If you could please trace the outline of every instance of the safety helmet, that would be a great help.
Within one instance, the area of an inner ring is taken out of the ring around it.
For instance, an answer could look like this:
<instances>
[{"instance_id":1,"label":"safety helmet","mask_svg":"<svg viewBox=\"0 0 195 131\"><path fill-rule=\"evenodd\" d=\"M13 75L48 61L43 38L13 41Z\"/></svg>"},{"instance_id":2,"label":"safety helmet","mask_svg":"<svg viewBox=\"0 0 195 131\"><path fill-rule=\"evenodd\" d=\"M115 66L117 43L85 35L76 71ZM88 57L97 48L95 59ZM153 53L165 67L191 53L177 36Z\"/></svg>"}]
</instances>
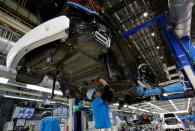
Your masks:
<instances>
[{"instance_id":1,"label":"safety helmet","mask_svg":"<svg viewBox=\"0 0 195 131\"><path fill-rule=\"evenodd\" d=\"M45 111L42 113L42 117L45 117L53 115L52 114L52 112L50 111Z\"/></svg>"},{"instance_id":2,"label":"safety helmet","mask_svg":"<svg viewBox=\"0 0 195 131\"><path fill-rule=\"evenodd\" d=\"M94 93L96 90L96 88L90 88L87 92L87 96L89 100L92 100L92 97Z\"/></svg>"}]
</instances>

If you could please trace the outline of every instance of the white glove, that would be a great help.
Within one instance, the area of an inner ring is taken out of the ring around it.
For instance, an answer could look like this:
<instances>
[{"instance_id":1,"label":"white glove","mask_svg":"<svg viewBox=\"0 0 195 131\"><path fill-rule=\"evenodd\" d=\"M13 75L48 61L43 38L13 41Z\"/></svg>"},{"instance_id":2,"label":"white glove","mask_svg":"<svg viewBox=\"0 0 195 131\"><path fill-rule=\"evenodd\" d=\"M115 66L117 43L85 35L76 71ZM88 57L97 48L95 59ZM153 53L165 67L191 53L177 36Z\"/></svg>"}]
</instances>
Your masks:
<instances>
[{"instance_id":1,"label":"white glove","mask_svg":"<svg viewBox=\"0 0 195 131\"><path fill-rule=\"evenodd\" d=\"M104 79L100 78L100 83L105 86L105 85L109 85L108 84Z\"/></svg>"}]
</instances>

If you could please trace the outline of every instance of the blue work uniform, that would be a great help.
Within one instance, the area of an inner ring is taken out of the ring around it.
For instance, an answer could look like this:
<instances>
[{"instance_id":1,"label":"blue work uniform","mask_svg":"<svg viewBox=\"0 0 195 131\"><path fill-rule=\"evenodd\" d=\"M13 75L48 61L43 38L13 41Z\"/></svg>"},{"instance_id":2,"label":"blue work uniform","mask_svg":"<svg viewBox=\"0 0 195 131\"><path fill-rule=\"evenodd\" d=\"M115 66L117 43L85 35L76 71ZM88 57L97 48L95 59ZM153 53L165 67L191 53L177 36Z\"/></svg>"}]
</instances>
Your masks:
<instances>
[{"instance_id":1,"label":"blue work uniform","mask_svg":"<svg viewBox=\"0 0 195 131\"><path fill-rule=\"evenodd\" d=\"M95 128L98 129L106 128L110 128L110 124L109 109L107 100L104 100L104 102L101 98L101 96L100 96L96 98L95 98L92 103L92 107L95 123Z\"/></svg>"},{"instance_id":2,"label":"blue work uniform","mask_svg":"<svg viewBox=\"0 0 195 131\"><path fill-rule=\"evenodd\" d=\"M195 116L194 115L190 115L188 116L190 120L190 121L194 121L195 120Z\"/></svg>"},{"instance_id":3,"label":"blue work uniform","mask_svg":"<svg viewBox=\"0 0 195 131\"><path fill-rule=\"evenodd\" d=\"M45 118L41 120L40 125L40 131L60 131L60 123L57 117L47 116L49 117L45 117Z\"/></svg>"}]
</instances>

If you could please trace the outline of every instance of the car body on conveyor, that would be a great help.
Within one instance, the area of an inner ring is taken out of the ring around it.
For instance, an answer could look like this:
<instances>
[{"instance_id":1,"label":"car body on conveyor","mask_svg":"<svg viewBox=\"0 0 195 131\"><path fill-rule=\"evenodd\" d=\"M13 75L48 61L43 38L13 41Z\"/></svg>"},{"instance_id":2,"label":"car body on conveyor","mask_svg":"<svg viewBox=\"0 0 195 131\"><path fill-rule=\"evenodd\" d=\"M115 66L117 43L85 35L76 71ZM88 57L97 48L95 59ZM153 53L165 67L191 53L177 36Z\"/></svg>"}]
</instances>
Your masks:
<instances>
[{"instance_id":1,"label":"car body on conveyor","mask_svg":"<svg viewBox=\"0 0 195 131\"><path fill-rule=\"evenodd\" d=\"M184 131L185 128L182 122L178 117L179 116L177 116L173 113L164 113L166 114L161 114L162 128L166 131L173 131L171 130L178 131L176 130L181 131L183 130Z\"/></svg>"}]
</instances>

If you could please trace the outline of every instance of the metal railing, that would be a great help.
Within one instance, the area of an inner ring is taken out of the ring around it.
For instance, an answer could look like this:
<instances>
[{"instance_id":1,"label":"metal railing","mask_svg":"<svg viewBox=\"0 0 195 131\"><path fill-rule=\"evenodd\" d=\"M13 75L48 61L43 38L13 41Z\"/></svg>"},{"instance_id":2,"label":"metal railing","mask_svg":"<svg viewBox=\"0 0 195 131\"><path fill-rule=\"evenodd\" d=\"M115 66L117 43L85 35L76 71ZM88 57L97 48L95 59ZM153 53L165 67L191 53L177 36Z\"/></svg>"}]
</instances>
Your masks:
<instances>
[{"instance_id":1,"label":"metal railing","mask_svg":"<svg viewBox=\"0 0 195 131\"><path fill-rule=\"evenodd\" d=\"M15 32L8 27L1 24L0 25L0 40L1 38L0 43L0 65L5 65L6 63L6 57L9 50L16 41L22 37L22 35Z\"/></svg>"},{"instance_id":2,"label":"metal railing","mask_svg":"<svg viewBox=\"0 0 195 131\"><path fill-rule=\"evenodd\" d=\"M13 31L14 30L8 29L10 28L2 25L0 25L0 37L4 38L10 41L16 42L18 39L22 37L22 35Z\"/></svg>"}]
</instances>

